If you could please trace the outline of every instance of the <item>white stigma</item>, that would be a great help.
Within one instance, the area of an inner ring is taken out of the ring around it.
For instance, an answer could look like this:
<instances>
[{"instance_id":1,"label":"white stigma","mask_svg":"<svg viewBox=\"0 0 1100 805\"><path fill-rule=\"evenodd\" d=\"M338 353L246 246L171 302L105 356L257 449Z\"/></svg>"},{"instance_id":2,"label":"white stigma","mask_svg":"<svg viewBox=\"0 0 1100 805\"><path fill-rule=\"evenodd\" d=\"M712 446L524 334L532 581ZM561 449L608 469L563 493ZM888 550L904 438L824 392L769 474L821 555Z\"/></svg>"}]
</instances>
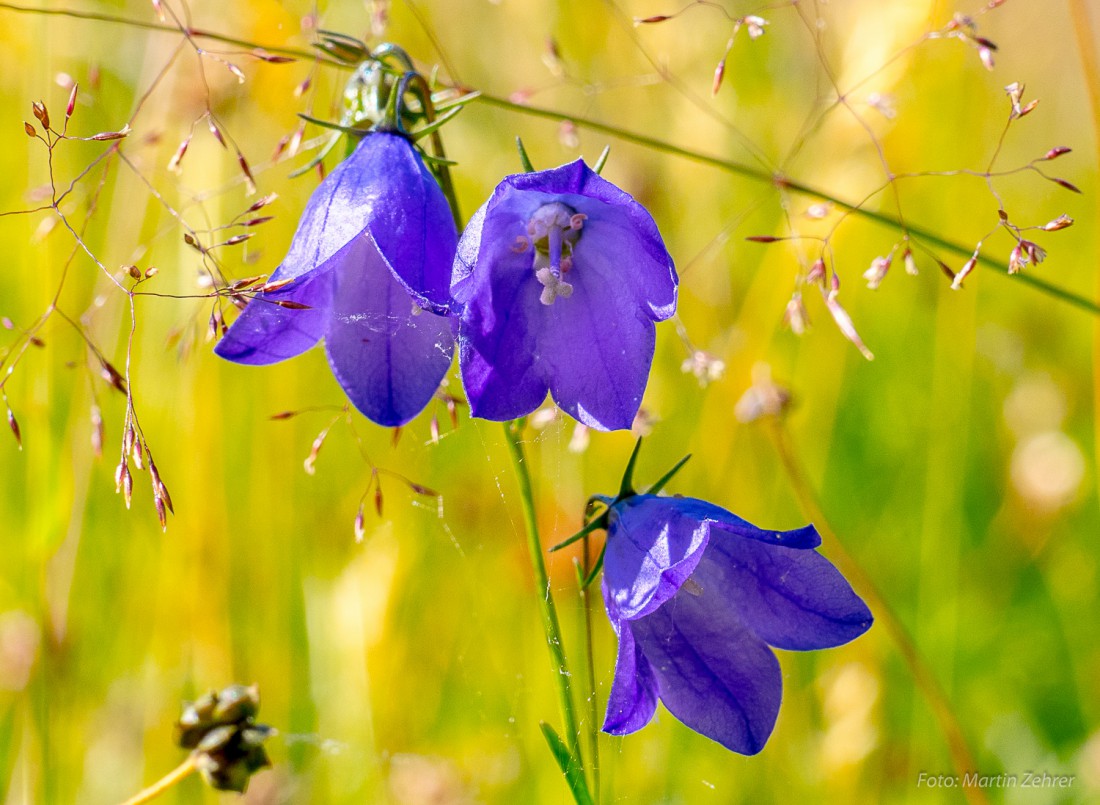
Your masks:
<instances>
[{"instance_id":1,"label":"white stigma","mask_svg":"<svg viewBox=\"0 0 1100 805\"><path fill-rule=\"evenodd\" d=\"M580 236L586 216L573 210L558 201L541 206L527 223L527 233L534 248L533 270L538 281L543 287L539 301L545 305L551 305L558 298L569 298L573 292L573 286L564 277L573 267L573 248Z\"/></svg>"}]
</instances>

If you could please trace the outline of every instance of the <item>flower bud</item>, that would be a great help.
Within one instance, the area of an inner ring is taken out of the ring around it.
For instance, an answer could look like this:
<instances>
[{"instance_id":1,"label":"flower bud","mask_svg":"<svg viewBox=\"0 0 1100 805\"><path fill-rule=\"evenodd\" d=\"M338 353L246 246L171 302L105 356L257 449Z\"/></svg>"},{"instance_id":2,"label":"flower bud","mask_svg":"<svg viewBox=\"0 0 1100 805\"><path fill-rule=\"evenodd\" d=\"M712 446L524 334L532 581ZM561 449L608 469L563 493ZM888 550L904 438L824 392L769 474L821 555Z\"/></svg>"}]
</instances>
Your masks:
<instances>
[{"instance_id":1,"label":"flower bud","mask_svg":"<svg viewBox=\"0 0 1100 805\"><path fill-rule=\"evenodd\" d=\"M32 104L32 112L42 125L44 129L50 129L50 120L48 112L43 102L37 101Z\"/></svg>"},{"instance_id":2,"label":"flower bud","mask_svg":"<svg viewBox=\"0 0 1100 805\"><path fill-rule=\"evenodd\" d=\"M903 260L905 270L908 275L915 276L919 273L915 260L910 249L907 248L904 253Z\"/></svg>"},{"instance_id":3,"label":"flower bud","mask_svg":"<svg viewBox=\"0 0 1100 805\"><path fill-rule=\"evenodd\" d=\"M1064 214L1042 226L1043 231L1057 231L1068 227L1075 223L1073 219Z\"/></svg>"},{"instance_id":4,"label":"flower bud","mask_svg":"<svg viewBox=\"0 0 1100 805\"><path fill-rule=\"evenodd\" d=\"M823 259L819 258L812 264L806 278L808 282L814 284L824 282L826 275L826 266Z\"/></svg>"},{"instance_id":5,"label":"flower bud","mask_svg":"<svg viewBox=\"0 0 1100 805\"><path fill-rule=\"evenodd\" d=\"M977 256L975 253L963 266L958 273L956 273L952 281L951 286L952 290L958 290L962 288L963 281L970 272L975 268L977 261Z\"/></svg>"},{"instance_id":6,"label":"flower bud","mask_svg":"<svg viewBox=\"0 0 1100 805\"><path fill-rule=\"evenodd\" d=\"M796 335L802 335L808 328L808 316L800 293L796 292L788 302L785 310L784 321Z\"/></svg>"},{"instance_id":7,"label":"flower bud","mask_svg":"<svg viewBox=\"0 0 1100 805\"><path fill-rule=\"evenodd\" d=\"M7 417L9 426L16 440L19 449L22 450L22 440L20 427L10 406L7 410Z\"/></svg>"},{"instance_id":8,"label":"flower bud","mask_svg":"<svg viewBox=\"0 0 1100 805\"><path fill-rule=\"evenodd\" d=\"M1028 259L1024 252L1021 244L1017 244L1011 251L1008 263L1008 273L1013 274L1018 273L1023 267L1027 263Z\"/></svg>"},{"instance_id":9,"label":"flower bud","mask_svg":"<svg viewBox=\"0 0 1100 805\"><path fill-rule=\"evenodd\" d=\"M247 686L236 684L226 688L218 694L218 700L213 712L213 718L219 722L233 722L253 718L257 715L259 706L259 693L257 685Z\"/></svg>"},{"instance_id":10,"label":"flower bud","mask_svg":"<svg viewBox=\"0 0 1100 805\"><path fill-rule=\"evenodd\" d=\"M874 259L870 267L864 272L863 276L867 283L868 288L874 290L878 288L881 282L885 277L891 264L891 256L883 257L879 256Z\"/></svg>"},{"instance_id":11,"label":"flower bud","mask_svg":"<svg viewBox=\"0 0 1100 805\"><path fill-rule=\"evenodd\" d=\"M215 752L225 747L233 738L236 732L235 726L227 724L214 727L207 731L198 744L197 749L199 752L210 753Z\"/></svg>"}]
</instances>

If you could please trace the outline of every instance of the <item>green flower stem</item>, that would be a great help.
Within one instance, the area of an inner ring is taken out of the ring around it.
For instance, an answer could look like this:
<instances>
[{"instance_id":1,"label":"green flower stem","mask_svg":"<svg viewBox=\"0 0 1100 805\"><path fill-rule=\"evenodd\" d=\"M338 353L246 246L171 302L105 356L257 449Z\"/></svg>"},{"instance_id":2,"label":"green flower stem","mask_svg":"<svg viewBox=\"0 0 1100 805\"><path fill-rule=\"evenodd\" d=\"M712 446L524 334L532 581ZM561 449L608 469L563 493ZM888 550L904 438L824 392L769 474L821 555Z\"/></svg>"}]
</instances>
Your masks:
<instances>
[{"instance_id":1,"label":"green flower stem","mask_svg":"<svg viewBox=\"0 0 1100 805\"><path fill-rule=\"evenodd\" d=\"M427 123L430 124L436 122L436 113L432 103L430 87L425 79L417 72L406 73L398 87L398 103L402 103L406 82L415 84L415 93L423 106ZM461 231L463 227L463 222L449 169L446 164L440 163L433 172L436 176L453 215L457 229ZM440 160L446 160L444 146L439 131L435 130L430 135L434 156ZM400 123L400 114L396 118Z\"/></svg>"},{"instance_id":2,"label":"green flower stem","mask_svg":"<svg viewBox=\"0 0 1100 805\"><path fill-rule=\"evenodd\" d=\"M583 540L583 576L579 585L584 621L587 698L587 723L588 750L591 761L591 791L593 799L597 804L600 800L599 725L599 713L594 665L593 616L594 603L591 586L583 583L588 577L591 571L590 539L587 534Z\"/></svg>"},{"instance_id":3,"label":"green flower stem","mask_svg":"<svg viewBox=\"0 0 1100 805\"><path fill-rule=\"evenodd\" d=\"M556 683L565 731L565 739L571 752L583 769L571 683L558 616L551 591L540 539L531 481L521 440L521 431L525 420L520 419L504 423L505 435L512 459L519 488L529 553L534 574L541 618L550 654L552 671Z\"/></svg>"},{"instance_id":4,"label":"green flower stem","mask_svg":"<svg viewBox=\"0 0 1100 805\"><path fill-rule=\"evenodd\" d=\"M968 741L948 698L932 671L925 662L912 638L872 578L840 542L825 516L823 509L780 416L770 416L763 421L805 516L814 524L828 547L831 559L864 598L877 620L891 637L916 683L931 707L946 740L956 774L961 779L978 767ZM988 805L989 800L979 786L963 786L963 793L972 805Z\"/></svg>"},{"instance_id":5,"label":"green flower stem","mask_svg":"<svg viewBox=\"0 0 1100 805\"><path fill-rule=\"evenodd\" d=\"M189 776L197 770L194 753L181 764L162 778L125 801L121 805L140 805L153 799L171 788Z\"/></svg>"}]
</instances>

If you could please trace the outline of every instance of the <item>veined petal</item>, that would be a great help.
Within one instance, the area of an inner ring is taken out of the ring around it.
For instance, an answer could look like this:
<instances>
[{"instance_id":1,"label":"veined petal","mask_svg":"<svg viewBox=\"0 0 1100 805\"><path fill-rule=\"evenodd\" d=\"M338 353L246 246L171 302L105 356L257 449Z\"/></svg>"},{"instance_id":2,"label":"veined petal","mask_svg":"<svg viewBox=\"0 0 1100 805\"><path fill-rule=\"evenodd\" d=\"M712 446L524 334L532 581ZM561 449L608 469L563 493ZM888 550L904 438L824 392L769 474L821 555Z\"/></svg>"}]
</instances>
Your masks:
<instances>
[{"instance_id":1,"label":"veined petal","mask_svg":"<svg viewBox=\"0 0 1100 805\"><path fill-rule=\"evenodd\" d=\"M676 309L678 281L672 261L659 238L655 241L639 235L637 223L630 219L628 211L614 208L608 209L590 202L583 206L589 210L582 237L576 247L575 262L581 272L599 274L604 281L621 290L629 289L635 302L651 321L662 321L672 316ZM644 214L649 216L640 205L636 205ZM658 248L663 256L663 261L657 253Z\"/></svg>"},{"instance_id":2,"label":"veined petal","mask_svg":"<svg viewBox=\"0 0 1100 805\"><path fill-rule=\"evenodd\" d=\"M772 545L781 545L785 547L797 549L812 549L821 545L821 539L815 527L811 525L788 531L767 530L759 528L726 510L716 505L695 498L677 498L679 510L686 516L690 516L711 521L713 528L731 535Z\"/></svg>"},{"instance_id":3,"label":"veined petal","mask_svg":"<svg viewBox=\"0 0 1100 805\"><path fill-rule=\"evenodd\" d=\"M769 544L712 531L707 552L693 579L723 607L736 611L743 622L770 645L787 650L808 650L832 647L848 642L867 631L873 620L870 611L841 574L825 557L812 550L801 550Z\"/></svg>"},{"instance_id":4,"label":"veined petal","mask_svg":"<svg viewBox=\"0 0 1100 805\"><path fill-rule=\"evenodd\" d=\"M637 646L628 621L620 621L618 630L619 640L614 680L609 694L605 720L601 729L609 734L622 735L637 731L648 724L655 713L658 699L658 684L648 660Z\"/></svg>"},{"instance_id":5,"label":"veined petal","mask_svg":"<svg viewBox=\"0 0 1100 805\"><path fill-rule=\"evenodd\" d=\"M298 278L322 267L355 238L367 230L378 248L407 289L427 305L440 308L448 304L450 271L457 235L444 195L409 142L397 134L379 132L367 135L349 157L334 168L313 193L302 216L287 255L272 279Z\"/></svg>"},{"instance_id":6,"label":"veined petal","mask_svg":"<svg viewBox=\"0 0 1100 805\"><path fill-rule=\"evenodd\" d=\"M664 320L675 311L678 279L672 259L664 245L656 224L646 209L629 194L590 169L583 161L578 160L560 167L535 173L515 174L504 179L502 185L521 192L528 207L527 215L542 204L558 201L587 216L584 233L578 244L576 254L578 265L590 261L603 270L609 270L609 277L617 277L620 288L628 289L637 303L643 305L653 320Z\"/></svg>"},{"instance_id":7,"label":"veined petal","mask_svg":"<svg viewBox=\"0 0 1100 805\"><path fill-rule=\"evenodd\" d=\"M755 755L763 748L774 727L780 705L782 684L779 664L769 647L745 625L734 611L725 606L705 589L697 595L685 588L673 599L647 616L630 623L635 641L650 664L658 682L660 698L671 713L690 728L741 754Z\"/></svg>"},{"instance_id":8,"label":"veined petal","mask_svg":"<svg viewBox=\"0 0 1100 805\"><path fill-rule=\"evenodd\" d=\"M472 416L483 419L505 420L523 416L540 406L549 388L538 365L537 337L542 311L539 302L539 286L530 270L530 256L511 251L510 243L494 232L501 221L488 221L494 233L483 240L478 222L483 222L484 207L474 217L463 236L455 262L455 276L458 280L453 287L455 299L464 302L459 329L459 360L464 388ZM482 242L495 271L462 273L471 239Z\"/></svg>"},{"instance_id":9,"label":"veined petal","mask_svg":"<svg viewBox=\"0 0 1100 805\"><path fill-rule=\"evenodd\" d=\"M263 365L278 362L302 353L317 343L324 333L331 310L333 282L331 272L323 271L308 279L303 279L275 292L257 295L237 318L214 347L214 353L225 359L246 365ZM309 306L309 309L283 308L275 301L291 301Z\"/></svg>"},{"instance_id":10,"label":"veined petal","mask_svg":"<svg viewBox=\"0 0 1100 805\"><path fill-rule=\"evenodd\" d=\"M678 277L650 214L633 199L579 161L555 169L506 177L471 220L458 245L451 288L461 318L460 353L463 380L474 416L496 419L516 417L537 408L548 389L559 406L586 425L602 430L629 428L639 408L652 361L655 339L654 322L673 315Z\"/></svg>"},{"instance_id":11,"label":"veined petal","mask_svg":"<svg viewBox=\"0 0 1100 805\"><path fill-rule=\"evenodd\" d=\"M550 197L532 193L523 195L504 187L475 215L458 246L452 291L457 301L463 303L460 357L464 385L474 416L491 419L514 418L537 408L549 390L560 407L582 423L601 430L630 428L641 402L654 352L655 330L651 318L622 287L623 283L600 271L573 270L566 275L573 286L573 295L545 306L538 300L542 287L533 276L531 251L513 251L516 239L526 233L526 218Z\"/></svg>"},{"instance_id":12,"label":"veined petal","mask_svg":"<svg viewBox=\"0 0 1100 805\"><path fill-rule=\"evenodd\" d=\"M647 382L655 345L655 325L641 311L635 301L622 293L619 284L608 282L605 276L578 268L567 275L574 288L570 298L558 300L540 311L543 322L538 334L538 354L553 397L559 406L583 424L601 430L629 429L639 408Z\"/></svg>"},{"instance_id":13,"label":"veined petal","mask_svg":"<svg viewBox=\"0 0 1100 805\"><path fill-rule=\"evenodd\" d=\"M510 295L514 293L513 285L521 279L535 280L531 274L531 254L516 249L517 238L526 236L526 219L538 206L531 207L513 193L498 188L489 201L476 211L465 228L456 250L452 271L451 292L455 301L469 310L481 323L482 330L491 329L495 320L492 311L501 307L494 302L494 293L500 290Z\"/></svg>"},{"instance_id":14,"label":"veined petal","mask_svg":"<svg viewBox=\"0 0 1100 805\"><path fill-rule=\"evenodd\" d=\"M313 192L301 216L286 257L270 279L276 280L297 278L324 267L367 228L370 215L369 206L387 194L385 188L377 186L379 169L374 157L383 152L375 146L387 144L386 138L376 139L372 136L364 139L349 157L335 166Z\"/></svg>"},{"instance_id":15,"label":"veined petal","mask_svg":"<svg viewBox=\"0 0 1100 805\"><path fill-rule=\"evenodd\" d=\"M369 206L368 232L399 281L426 306L442 314L451 304L450 285L458 234L450 207L439 185L413 146L401 136L384 133L375 133L367 136L367 141L374 140L369 178L380 190Z\"/></svg>"},{"instance_id":16,"label":"veined petal","mask_svg":"<svg viewBox=\"0 0 1100 805\"><path fill-rule=\"evenodd\" d=\"M475 340L459 336L459 348L461 377L472 417L496 421L508 421L525 415L535 410L546 397L547 387L538 374L532 371L530 354L512 346L516 342L522 342L522 335L518 330L510 332L514 338L501 338L489 349L479 348Z\"/></svg>"},{"instance_id":17,"label":"veined petal","mask_svg":"<svg viewBox=\"0 0 1100 805\"><path fill-rule=\"evenodd\" d=\"M476 286L474 282L475 271L481 246L487 208L488 204L483 204L471 217L462 233L458 243L452 268L450 292L456 304L460 306L470 302L473 297ZM481 271L478 278L484 283L488 277L489 271Z\"/></svg>"},{"instance_id":18,"label":"veined petal","mask_svg":"<svg viewBox=\"0 0 1100 805\"><path fill-rule=\"evenodd\" d=\"M674 597L699 563L708 542L709 528L705 522L681 512L679 499L637 495L613 507L611 511L604 565L605 604L612 620L632 620L644 617Z\"/></svg>"},{"instance_id":19,"label":"veined petal","mask_svg":"<svg viewBox=\"0 0 1100 805\"><path fill-rule=\"evenodd\" d=\"M371 240L365 236L357 239L352 252L336 274L333 308L326 336L326 350L336 378L355 406L371 420L385 426L401 425L416 416L429 402L450 365L453 349L453 338L449 319L426 311L414 310L414 300L393 275Z\"/></svg>"}]
</instances>

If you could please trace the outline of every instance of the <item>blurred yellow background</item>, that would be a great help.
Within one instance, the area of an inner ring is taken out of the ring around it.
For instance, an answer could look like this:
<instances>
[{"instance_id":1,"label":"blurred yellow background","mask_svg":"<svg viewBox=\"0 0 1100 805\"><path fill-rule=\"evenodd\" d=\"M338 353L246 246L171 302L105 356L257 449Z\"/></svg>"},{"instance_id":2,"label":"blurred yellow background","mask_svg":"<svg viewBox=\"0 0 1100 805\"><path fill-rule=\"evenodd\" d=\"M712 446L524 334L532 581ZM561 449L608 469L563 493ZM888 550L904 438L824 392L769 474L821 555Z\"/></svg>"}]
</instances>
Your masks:
<instances>
[{"instance_id":1,"label":"blurred yellow background","mask_svg":"<svg viewBox=\"0 0 1100 805\"><path fill-rule=\"evenodd\" d=\"M208 235L266 193L279 193L253 239L217 253L231 278L271 272L282 256L317 176L287 177L308 155L271 162L278 141L296 130L298 111L335 119L345 72L309 63L269 64L246 55L253 45L307 50L317 27L401 45L438 79L612 126L805 183L876 212L898 213L884 174L988 169L1011 108L1003 87L1017 80L1040 105L1010 126L992 171L1016 169L1059 145L1075 149L1044 168L1082 189L1078 196L1027 170L992 180L1013 223L1038 226L1066 213L1078 222L1066 231L1033 235L1050 256L1025 271L1086 299L1096 299L1096 138L1069 5L1015 2L976 16L977 33L999 46L987 71L974 41L926 35L981 4L860 0L826 3L692 5L669 21L637 26L631 20L680 10L674 3L489 0L327 3L189 2L190 25L253 43L239 45L68 14L24 13L0 2L0 233L6 254L0 280L4 387L24 444L0 433L0 802L119 802L181 761L170 734L182 700L234 681L259 683L275 768L256 777L243 802L348 803L569 802L537 725L558 718L523 540L519 503L499 426L432 407L395 437L358 416L336 422L308 475L302 461L344 401L320 350L258 370L215 359L205 335L211 300L136 296L131 373L134 407L177 510L161 533L145 472L137 472L131 512L112 488L126 399L103 380L77 329L55 313L17 361L22 335L49 306L67 269L58 305L121 372L131 325L129 302L49 211L49 186L74 189L59 206L108 273L129 264L160 269L142 289L165 295L197 295L201 255L183 241L183 225ZM605 175L648 205L681 271L679 322L663 324L644 408L653 424L636 477L648 484L687 452L694 455L669 490L713 501L764 527L795 528L808 520L765 424L739 422L733 411L762 362L794 399L786 430L834 532L884 594L944 692L982 772L1076 774L1069 790L984 790L990 802L1083 802L1100 800L1100 587L1091 337L1097 316L1003 274L1014 242L998 228L997 201L981 175L901 177L895 186L905 220L971 250L979 240L1002 268L979 267L958 292L926 253L915 250L920 276L906 276L899 256L878 291L866 289L861 273L902 238L901 232L708 164L479 100L443 129L462 208L467 217L517 163L517 134L539 168L612 149ZM601 741L605 803L961 802L963 793L917 786L920 771L953 774L947 739L878 611L879 624L854 644L809 655L780 652L786 694L775 733L762 755L744 759L689 731L664 711L640 734ZM634 436L594 433L578 453L572 423L558 419L527 433L546 545L576 531L588 495L615 491ZM876 360L869 362L841 335L814 288L803 287L812 330L798 337L783 325L784 307L835 224L829 250L845 306ZM102 159L112 142L62 142L52 153L22 130L40 99L58 125L74 80L80 86L69 132L82 137L133 125L117 156ZM548 558L573 666L581 666L582 626L569 550ZM352 523L371 478L371 463L442 493L437 501L382 473L382 515L367 494L364 541L356 542ZM148 2L78 2L41 7L161 24ZM614 634L598 621L595 658L602 715L614 663ZM192 778L164 796L164 802L216 802L221 798ZM700 350L725 369L706 385L683 366ZM251 163L260 195L248 195L231 144ZM749 13L769 22L756 40L730 20ZM93 404L106 426L102 459L91 448ZM222 148L200 117L210 108L233 143ZM194 135L177 177L167 165L189 131ZM733 34L722 86L712 98L713 72ZM759 245L745 237L795 233L806 239ZM955 271L966 259L936 247ZM282 422L271 414L319 407Z\"/></svg>"}]
</instances>

